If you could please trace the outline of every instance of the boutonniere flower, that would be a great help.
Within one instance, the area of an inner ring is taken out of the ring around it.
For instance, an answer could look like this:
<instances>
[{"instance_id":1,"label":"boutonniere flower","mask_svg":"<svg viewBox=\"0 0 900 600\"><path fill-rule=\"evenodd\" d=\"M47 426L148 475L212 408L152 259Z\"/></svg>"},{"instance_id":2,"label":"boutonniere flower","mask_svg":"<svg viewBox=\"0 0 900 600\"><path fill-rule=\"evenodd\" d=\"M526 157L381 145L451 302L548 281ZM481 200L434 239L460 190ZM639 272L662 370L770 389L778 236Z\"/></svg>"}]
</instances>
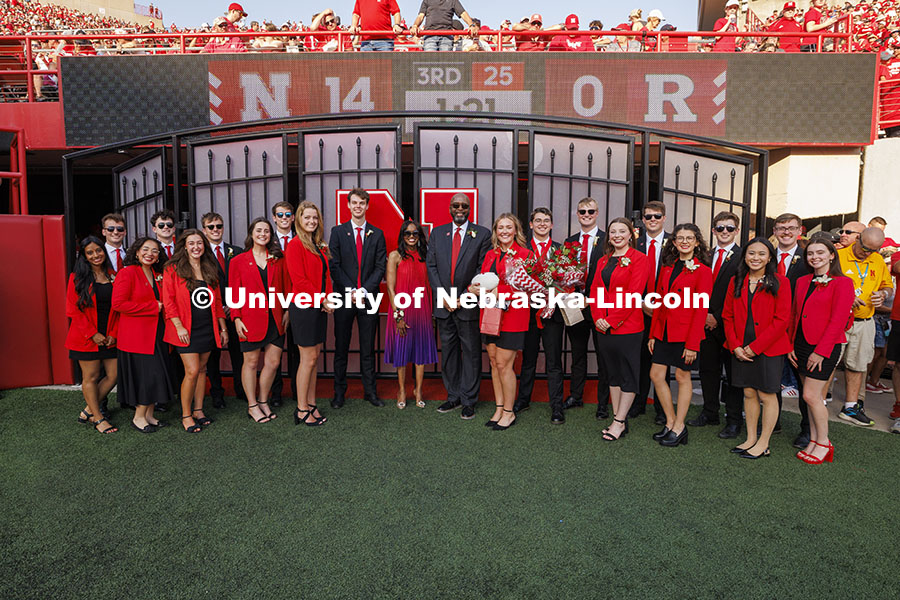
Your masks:
<instances>
[{"instance_id":1,"label":"boutonniere flower","mask_svg":"<svg viewBox=\"0 0 900 600\"><path fill-rule=\"evenodd\" d=\"M228 259L232 258L233 254L233 248L228 248L227 255Z\"/></svg>"},{"instance_id":2,"label":"boutonniere flower","mask_svg":"<svg viewBox=\"0 0 900 600\"><path fill-rule=\"evenodd\" d=\"M626 257L624 257L619 261L619 265L624 268L625 267L629 266L631 262L630 258Z\"/></svg>"},{"instance_id":3,"label":"boutonniere flower","mask_svg":"<svg viewBox=\"0 0 900 600\"><path fill-rule=\"evenodd\" d=\"M685 268L689 271L691 272L695 271L698 267L699 265L695 263L693 259L690 259L684 263Z\"/></svg>"},{"instance_id":4,"label":"boutonniere flower","mask_svg":"<svg viewBox=\"0 0 900 600\"><path fill-rule=\"evenodd\" d=\"M726 254L724 260L724 261L728 262L726 261L730 260L734 253L733 250L729 250Z\"/></svg>"},{"instance_id":5,"label":"boutonniere flower","mask_svg":"<svg viewBox=\"0 0 900 600\"><path fill-rule=\"evenodd\" d=\"M470 231L469 230L468 235L474 239L476 236L476 232L474 231Z\"/></svg>"},{"instance_id":6,"label":"boutonniere flower","mask_svg":"<svg viewBox=\"0 0 900 600\"><path fill-rule=\"evenodd\" d=\"M266 257L266 261L269 262L273 260L274 260L275 257L273 255L269 254L267 254Z\"/></svg>"},{"instance_id":7,"label":"boutonniere flower","mask_svg":"<svg viewBox=\"0 0 900 600\"><path fill-rule=\"evenodd\" d=\"M813 281L816 287L825 287L832 279L827 273L820 276L813 278Z\"/></svg>"},{"instance_id":8,"label":"boutonniere flower","mask_svg":"<svg viewBox=\"0 0 900 600\"><path fill-rule=\"evenodd\" d=\"M155 281L160 282L163 280L163 275L161 274L157 274L155 277Z\"/></svg>"},{"instance_id":9,"label":"boutonniere flower","mask_svg":"<svg viewBox=\"0 0 900 600\"><path fill-rule=\"evenodd\" d=\"M372 230L368 230L365 235L366 238L370 236L371 235L373 231Z\"/></svg>"},{"instance_id":10,"label":"boutonniere flower","mask_svg":"<svg viewBox=\"0 0 900 600\"><path fill-rule=\"evenodd\" d=\"M111 274L113 273L109 274L108 273L108 278L111 283L114 282L115 278L115 274Z\"/></svg>"},{"instance_id":11,"label":"boutonniere flower","mask_svg":"<svg viewBox=\"0 0 900 600\"><path fill-rule=\"evenodd\" d=\"M796 263L799 259L800 258L798 254L797 255L796 253L791 262L792 265Z\"/></svg>"}]
</instances>

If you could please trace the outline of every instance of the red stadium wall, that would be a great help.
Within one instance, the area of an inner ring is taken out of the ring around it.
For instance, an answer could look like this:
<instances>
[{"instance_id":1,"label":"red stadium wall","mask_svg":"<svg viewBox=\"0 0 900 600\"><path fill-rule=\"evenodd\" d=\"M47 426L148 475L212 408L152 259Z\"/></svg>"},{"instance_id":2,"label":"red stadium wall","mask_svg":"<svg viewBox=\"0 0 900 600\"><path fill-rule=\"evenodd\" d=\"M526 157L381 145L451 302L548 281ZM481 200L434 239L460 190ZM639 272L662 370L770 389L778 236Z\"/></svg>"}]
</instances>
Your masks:
<instances>
[{"instance_id":1,"label":"red stadium wall","mask_svg":"<svg viewBox=\"0 0 900 600\"><path fill-rule=\"evenodd\" d=\"M0 314L5 315L4 327L0 328L0 349L4 358L0 364L0 389L73 382L72 369L64 344L68 324L65 315L65 297L66 271L63 216L40 216L2 215L0 219L0 255L7 258L0 262L0 278L4 283L3 292L0 296Z\"/></svg>"},{"instance_id":2,"label":"red stadium wall","mask_svg":"<svg viewBox=\"0 0 900 600\"><path fill-rule=\"evenodd\" d=\"M26 146L29 150L41 149L46 150L67 148L63 120L63 104L58 102L46 102L42 103L0 103L0 122L4 127L24 129Z\"/></svg>"}]
</instances>

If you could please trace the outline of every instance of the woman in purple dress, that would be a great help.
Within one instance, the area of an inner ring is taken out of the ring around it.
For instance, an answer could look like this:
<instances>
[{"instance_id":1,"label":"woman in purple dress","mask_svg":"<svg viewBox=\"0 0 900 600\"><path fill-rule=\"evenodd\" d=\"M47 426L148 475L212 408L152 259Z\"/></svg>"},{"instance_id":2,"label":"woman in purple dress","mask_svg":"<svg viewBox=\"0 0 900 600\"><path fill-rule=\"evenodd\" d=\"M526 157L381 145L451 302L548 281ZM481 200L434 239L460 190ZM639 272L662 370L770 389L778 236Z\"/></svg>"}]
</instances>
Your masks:
<instances>
[{"instance_id":1,"label":"woman in purple dress","mask_svg":"<svg viewBox=\"0 0 900 600\"><path fill-rule=\"evenodd\" d=\"M436 346L432 319L431 292L427 276L425 261L427 243L421 225L407 219L402 225L396 250L390 253L387 263L386 277L388 297L393 312L388 315L384 359L385 363L393 365L397 369L399 385L397 407L402 410L406 405L406 366L410 363L415 364L415 391L416 405L420 408L425 408L422 392L425 365L437 362Z\"/></svg>"}]
</instances>

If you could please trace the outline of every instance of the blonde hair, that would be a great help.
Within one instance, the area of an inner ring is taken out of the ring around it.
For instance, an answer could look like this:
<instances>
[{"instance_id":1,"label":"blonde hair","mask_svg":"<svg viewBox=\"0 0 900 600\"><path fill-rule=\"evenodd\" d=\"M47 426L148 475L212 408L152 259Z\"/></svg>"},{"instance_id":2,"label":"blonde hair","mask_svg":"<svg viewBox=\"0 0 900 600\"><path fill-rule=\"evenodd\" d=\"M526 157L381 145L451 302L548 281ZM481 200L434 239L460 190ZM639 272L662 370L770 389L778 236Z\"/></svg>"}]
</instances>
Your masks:
<instances>
[{"instance_id":1,"label":"blonde hair","mask_svg":"<svg viewBox=\"0 0 900 600\"><path fill-rule=\"evenodd\" d=\"M297 237L300 239L302 244L311 252L316 253L320 250L328 257L328 249L324 242L324 226L321 212L316 204L309 201L302 201L297 208L297 217L294 224ZM316 211L318 222L316 230L311 234L304 230L302 226L302 218L303 212L307 209L312 209Z\"/></svg>"},{"instance_id":2,"label":"blonde hair","mask_svg":"<svg viewBox=\"0 0 900 600\"><path fill-rule=\"evenodd\" d=\"M491 238L492 246L495 249L499 248L500 244L497 234L497 228L500 221L504 219L507 219L513 222L516 231L514 241L513 242L524 248L526 244L523 227L518 217L511 213L507 212L497 216L492 227L492 234Z\"/></svg>"}]
</instances>

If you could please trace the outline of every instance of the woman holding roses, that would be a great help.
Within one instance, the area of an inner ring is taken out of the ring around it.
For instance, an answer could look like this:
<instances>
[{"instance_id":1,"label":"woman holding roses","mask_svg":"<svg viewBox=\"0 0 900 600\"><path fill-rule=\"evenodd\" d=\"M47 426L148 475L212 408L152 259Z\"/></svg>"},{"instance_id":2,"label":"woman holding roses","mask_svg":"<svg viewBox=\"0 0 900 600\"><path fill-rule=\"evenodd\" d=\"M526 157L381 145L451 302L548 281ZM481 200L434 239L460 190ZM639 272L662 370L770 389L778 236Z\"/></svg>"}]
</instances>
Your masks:
<instances>
[{"instance_id":1,"label":"woman holding roses","mask_svg":"<svg viewBox=\"0 0 900 600\"><path fill-rule=\"evenodd\" d=\"M627 415L638 389L641 342L644 328L643 313L640 302L631 307L625 303L613 307L619 294L623 298L632 293L642 294L645 290L650 268L648 256L636 250L632 224L628 218L615 218L608 226L604 254L598 261L596 269L600 276L595 279L591 312L595 327L602 334L595 339L599 342L597 351L609 378L610 398L613 409L613 423L603 431L603 440L615 441L628 432Z\"/></svg>"},{"instance_id":2,"label":"woman holding roses","mask_svg":"<svg viewBox=\"0 0 900 600\"><path fill-rule=\"evenodd\" d=\"M732 367L733 386L744 389L744 408L748 439L731 450L743 458L754 459L769 456L769 440L778 418L779 410L776 394L780 388L785 355L792 350L788 327L791 302L790 284L787 278L777 273L776 250L766 238L756 237L743 248L740 264L726 294L722 316L728 350L733 354ZM762 421L761 434L757 437L760 403L762 403Z\"/></svg>"},{"instance_id":3,"label":"woman holding roses","mask_svg":"<svg viewBox=\"0 0 900 600\"><path fill-rule=\"evenodd\" d=\"M841 357L848 322L852 315L852 307L855 296L852 280L843 274L833 242L823 237L816 237L811 240L804 251L804 259L814 272L797 279L789 335L795 348L787 355L802 377L803 400L807 403L810 417L810 444L796 455L799 459L812 464L832 461L834 450L828 436L828 415L825 398L832 374Z\"/></svg>"},{"instance_id":4,"label":"woman holding roses","mask_svg":"<svg viewBox=\"0 0 900 600\"><path fill-rule=\"evenodd\" d=\"M281 360L289 314L277 301L270 307L267 302L261 306L247 302L231 309L230 315L234 322L243 355L243 364L241 370L241 381L247 397L248 407L248 417L258 423L265 423L277 417L268 407L268 397L276 376L280 376ZM229 287L235 290L242 290L247 299L252 294L264 294L268 299L270 291L275 294L288 292L289 280L283 253L277 240L273 235L273 227L265 217L258 217L250 223L245 244L245 251L233 257L229 269ZM257 372L261 349L263 354L263 364L259 377L259 395L257 396Z\"/></svg>"}]
</instances>

